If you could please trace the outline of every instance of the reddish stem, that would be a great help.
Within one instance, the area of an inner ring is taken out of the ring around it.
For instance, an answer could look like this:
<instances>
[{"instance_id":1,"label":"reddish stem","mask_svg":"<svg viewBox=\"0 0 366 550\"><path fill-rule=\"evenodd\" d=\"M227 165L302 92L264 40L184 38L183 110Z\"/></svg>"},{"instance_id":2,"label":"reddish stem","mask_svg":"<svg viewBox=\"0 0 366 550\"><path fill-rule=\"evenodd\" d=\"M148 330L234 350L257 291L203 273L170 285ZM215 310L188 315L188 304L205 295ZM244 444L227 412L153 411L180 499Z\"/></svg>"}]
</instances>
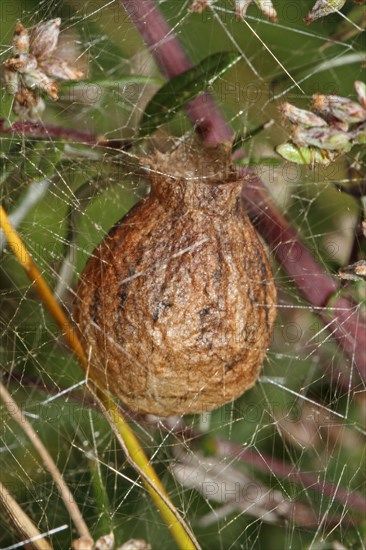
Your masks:
<instances>
[{"instance_id":1,"label":"reddish stem","mask_svg":"<svg viewBox=\"0 0 366 550\"><path fill-rule=\"evenodd\" d=\"M326 273L313 257L311 253L300 239L297 231L293 228L273 204L267 191L258 178L252 178L246 186L244 199L247 212L256 223L256 226L264 238L272 246L272 251L283 268L292 279L303 295L314 308L316 312L328 326L329 331L350 359L350 367L356 367L360 381L366 381L366 320L360 312L360 307L350 299L340 295L336 295L340 287L339 282ZM352 386L356 386L358 380L354 380Z\"/></svg>"},{"instance_id":2,"label":"reddish stem","mask_svg":"<svg viewBox=\"0 0 366 550\"><path fill-rule=\"evenodd\" d=\"M271 473L283 479L287 479L301 485L306 490L318 491L345 506L349 506L363 513L366 513L366 501L364 496L354 491L344 489L338 485L325 481L319 482L319 477L311 473L303 473L285 462L274 458L262 452L245 449L239 444L217 438L212 441L217 455L226 457L233 456L253 466L257 469L266 473ZM128 418L129 422L145 423L155 428L162 429L167 432L176 434L181 437L184 444L190 441L196 441L208 435L185 425L182 418L178 420L174 417L165 419L137 414L123 408L123 414ZM31 388L37 391L43 392L47 395L57 395L58 392L53 385L48 385L38 380L34 380L29 376L18 375L14 370L10 373L4 372L6 381L16 381L23 387ZM97 408L97 403L90 396L74 390L69 395L70 400L76 402L78 407L81 404L94 409Z\"/></svg>"},{"instance_id":3,"label":"reddish stem","mask_svg":"<svg viewBox=\"0 0 366 550\"><path fill-rule=\"evenodd\" d=\"M169 79L187 70L193 66L174 33L157 7L152 0L140 0L132 2L128 0L120 0L123 6L155 58L163 74ZM226 141L232 141L233 134L220 111L218 110L212 97L209 93L205 93L187 103L185 109L197 132L204 138L207 143L218 143Z\"/></svg>"},{"instance_id":4,"label":"reddish stem","mask_svg":"<svg viewBox=\"0 0 366 550\"><path fill-rule=\"evenodd\" d=\"M244 449L238 444L226 441L215 439L215 445L218 455L226 457L231 456L243 460L246 464L250 464L256 468L265 472L278 476L291 482L301 483L304 488L319 492L322 495L326 495L329 499L334 500L358 510L364 514L366 513L366 501L362 494L345 489L336 484L320 480L320 477L310 473L305 473L300 471L283 461L249 450Z\"/></svg>"},{"instance_id":5,"label":"reddish stem","mask_svg":"<svg viewBox=\"0 0 366 550\"><path fill-rule=\"evenodd\" d=\"M210 440L209 446L211 450L215 450L216 455L226 459L231 456L240 460L267 474L270 474L300 485L306 490L318 491L321 495L326 495L330 500L334 500L340 503L344 506L349 506L362 513L366 513L366 499L362 494L341 487L337 484L320 480L320 475L316 475L299 471L296 467L278 459L272 457L260 451L245 449L240 444L218 438ZM195 441L199 440L207 435L185 425L182 420L178 421L174 416L170 419L160 419L158 427L162 427L168 431L179 435L185 444L189 441Z\"/></svg>"},{"instance_id":6,"label":"reddish stem","mask_svg":"<svg viewBox=\"0 0 366 550\"><path fill-rule=\"evenodd\" d=\"M249 180L244 188L245 194L243 198L249 214L268 243L280 264L291 277L304 296L314 307L325 323L329 324L329 329L350 360L350 367L355 367L362 381L366 380L366 319L360 314L358 306L349 299L336 296L332 302L332 310L326 311L329 300L339 290L339 282L324 272L323 268L317 263L298 235L274 204L261 181L249 169L244 169L241 174ZM177 38L153 0L119 0L154 56L160 68L167 78L171 78L190 68L192 64L183 49ZM210 95L205 93L187 104L186 111L196 129L208 143L214 143L231 140L233 133Z\"/></svg>"},{"instance_id":7,"label":"reddish stem","mask_svg":"<svg viewBox=\"0 0 366 550\"><path fill-rule=\"evenodd\" d=\"M108 140L103 137L78 130L52 125L46 125L42 123L37 123L26 121L17 121L8 127L6 119L0 119L0 132L7 134L17 134L29 137L38 137L52 139L66 139L89 145L102 146L106 146L120 149L124 149L130 145L129 143L118 140Z\"/></svg>"}]
</instances>

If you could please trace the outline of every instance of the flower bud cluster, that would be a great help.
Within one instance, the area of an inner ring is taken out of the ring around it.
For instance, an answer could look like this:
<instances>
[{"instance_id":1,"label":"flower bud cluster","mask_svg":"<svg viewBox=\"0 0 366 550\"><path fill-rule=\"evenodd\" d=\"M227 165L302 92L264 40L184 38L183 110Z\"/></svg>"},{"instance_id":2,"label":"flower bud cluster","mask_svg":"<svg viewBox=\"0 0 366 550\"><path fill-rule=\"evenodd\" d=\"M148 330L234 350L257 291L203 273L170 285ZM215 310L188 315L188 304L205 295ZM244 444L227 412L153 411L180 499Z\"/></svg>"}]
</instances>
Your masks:
<instances>
[{"instance_id":1,"label":"flower bud cluster","mask_svg":"<svg viewBox=\"0 0 366 550\"><path fill-rule=\"evenodd\" d=\"M313 99L313 112L297 108L289 103L282 104L281 109L282 115L293 124L291 142L282 144L276 148L277 152L286 159L299 164L309 164L316 163L327 164L341 154L348 152L353 146L366 143L366 83L356 80L355 85L358 101L334 95L314 94Z\"/></svg>"},{"instance_id":2,"label":"flower bud cluster","mask_svg":"<svg viewBox=\"0 0 366 550\"><path fill-rule=\"evenodd\" d=\"M59 56L57 50L60 29L61 19L57 18L40 24L28 30L18 21L13 37L12 50L12 56L3 63L5 86L7 92L14 96L13 109L14 113L24 118L31 120L38 120L46 107L42 96L46 95L53 100L58 100L59 85L55 80L79 80L85 76L82 70L72 66Z\"/></svg>"}]
</instances>

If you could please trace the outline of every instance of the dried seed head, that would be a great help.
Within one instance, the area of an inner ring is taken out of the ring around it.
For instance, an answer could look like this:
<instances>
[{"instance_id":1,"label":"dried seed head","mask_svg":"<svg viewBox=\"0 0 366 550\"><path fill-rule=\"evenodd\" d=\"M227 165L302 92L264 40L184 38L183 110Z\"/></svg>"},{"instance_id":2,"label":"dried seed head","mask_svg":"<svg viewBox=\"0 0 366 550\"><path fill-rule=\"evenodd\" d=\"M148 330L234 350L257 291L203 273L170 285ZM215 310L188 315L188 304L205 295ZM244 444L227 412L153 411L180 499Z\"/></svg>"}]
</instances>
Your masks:
<instances>
[{"instance_id":1,"label":"dried seed head","mask_svg":"<svg viewBox=\"0 0 366 550\"><path fill-rule=\"evenodd\" d=\"M235 0L235 9L237 17L241 19L245 17L248 8L250 4L254 3L267 18L274 22L278 21L277 20L277 14L274 8L271 0ZM216 0L192 0L189 11L194 12L200 13L207 7L213 5Z\"/></svg>"},{"instance_id":2,"label":"dried seed head","mask_svg":"<svg viewBox=\"0 0 366 550\"><path fill-rule=\"evenodd\" d=\"M235 7L237 16L243 19L246 15L247 10L250 4L254 2L263 14L269 19L274 22L278 21L277 20L277 14L274 8L271 0L235 0Z\"/></svg>"},{"instance_id":3,"label":"dried seed head","mask_svg":"<svg viewBox=\"0 0 366 550\"><path fill-rule=\"evenodd\" d=\"M37 70L25 72L23 76L23 80L26 89L30 91L35 90L40 90L46 92L49 97L54 100L58 99L59 84L52 81L43 71Z\"/></svg>"},{"instance_id":4,"label":"dried seed head","mask_svg":"<svg viewBox=\"0 0 366 550\"><path fill-rule=\"evenodd\" d=\"M83 536L73 541L72 546L73 550L93 550L94 548L94 541L88 536Z\"/></svg>"},{"instance_id":5,"label":"dried seed head","mask_svg":"<svg viewBox=\"0 0 366 550\"><path fill-rule=\"evenodd\" d=\"M312 164L316 163L327 164L341 154L349 151L353 145L366 144L366 85L359 81L355 81L355 88L359 99L359 103L343 97L332 95L315 94L313 97L315 110L323 116L319 117L311 112L299 109L288 103L284 103L281 107L282 114L294 124L292 130L292 143L284 143L277 147L276 151L286 159L301 164Z\"/></svg>"},{"instance_id":6,"label":"dried seed head","mask_svg":"<svg viewBox=\"0 0 366 550\"><path fill-rule=\"evenodd\" d=\"M114 546L115 540L113 533L111 533L106 535L99 538L95 543L93 550L113 550Z\"/></svg>"},{"instance_id":7,"label":"dried seed head","mask_svg":"<svg viewBox=\"0 0 366 550\"><path fill-rule=\"evenodd\" d=\"M255 1L259 8L266 17L270 20L274 22L277 22L277 13L273 6L272 2L269 0L255 0Z\"/></svg>"},{"instance_id":8,"label":"dried seed head","mask_svg":"<svg viewBox=\"0 0 366 550\"><path fill-rule=\"evenodd\" d=\"M35 70L37 67L37 61L35 57L31 55L22 54L18 54L12 58L5 61L3 64L5 71L17 72L22 74L26 74L27 72Z\"/></svg>"},{"instance_id":9,"label":"dried seed head","mask_svg":"<svg viewBox=\"0 0 366 550\"><path fill-rule=\"evenodd\" d=\"M235 5L236 13L238 17L242 18L246 16L246 13L249 6L252 2L252 0L236 0Z\"/></svg>"},{"instance_id":10,"label":"dried seed head","mask_svg":"<svg viewBox=\"0 0 366 550\"><path fill-rule=\"evenodd\" d=\"M14 113L21 117L26 117L32 120L36 120L40 118L45 109L45 104L42 98L38 96L36 96L31 92L25 88L15 95L13 107Z\"/></svg>"},{"instance_id":11,"label":"dried seed head","mask_svg":"<svg viewBox=\"0 0 366 550\"><path fill-rule=\"evenodd\" d=\"M83 71L76 67L71 66L65 61L61 59L53 57L50 57L41 62L41 66L42 70L49 76L60 80L78 80L82 79L85 75Z\"/></svg>"},{"instance_id":12,"label":"dried seed head","mask_svg":"<svg viewBox=\"0 0 366 550\"><path fill-rule=\"evenodd\" d=\"M361 125L356 129L356 130L352 132L352 139L355 144L357 144L361 145L366 143L366 123L365 123Z\"/></svg>"},{"instance_id":13,"label":"dried seed head","mask_svg":"<svg viewBox=\"0 0 366 550\"><path fill-rule=\"evenodd\" d=\"M189 8L189 11L196 13L201 13L204 9L212 4L214 0L192 0L191 4Z\"/></svg>"},{"instance_id":14,"label":"dried seed head","mask_svg":"<svg viewBox=\"0 0 366 550\"><path fill-rule=\"evenodd\" d=\"M41 96L46 94L53 100L58 99L59 85L53 79L70 80L80 80L84 75L83 71L68 64L64 58L56 57L61 20L57 18L38 25L29 32L20 22L17 23L13 39L13 57L3 63L6 92L16 96L13 106L14 112L20 116L33 120L38 119L43 111L44 103Z\"/></svg>"},{"instance_id":15,"label":"dried seed head","mask_svg":"<svg viewBox=\"0 0 366 550\"><path fill-rule=\"evenodd\" d=\"M366 260L361 260L348 266L339 269L338 274L340 278L348 280L366 280Z\"/></svg>"},{"instance_id":16,"label":"dried seed head","mask_svg":"<svg viewBox=\"0 0 366 550\"><path fill-rule=\"evenodd\" d=\"M75 316L85 343L91 353L91 366L100 382L120 398L123 403L133 411L164 416L200 412L213 409L238 397L257 380L270 338L276 312L276 290L265 251L242 207L240 198L243 181L238 181L230 163L230 146L206 147L195 143L189 147L185 143L169 154L157 153L146 162L150 166L151 193L131 210L110 232L90 258L78 286Z\"/></svg>"}]
</instances>

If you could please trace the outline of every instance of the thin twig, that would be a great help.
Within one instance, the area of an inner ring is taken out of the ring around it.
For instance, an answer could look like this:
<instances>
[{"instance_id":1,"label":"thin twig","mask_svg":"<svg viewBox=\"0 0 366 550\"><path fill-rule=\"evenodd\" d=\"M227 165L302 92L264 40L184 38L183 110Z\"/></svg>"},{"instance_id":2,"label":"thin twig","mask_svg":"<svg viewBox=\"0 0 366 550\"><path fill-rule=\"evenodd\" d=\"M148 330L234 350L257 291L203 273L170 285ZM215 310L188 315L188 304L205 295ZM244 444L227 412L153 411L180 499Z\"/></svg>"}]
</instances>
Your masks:
<instances>
[{"instance_id":1,"label":"thin twig","mask_svg":"<svg viewBox=\"0 0 366 550\"><path fill-rule=\"evenodd\" d=\"M43 534L39 531L31 520L8 491L4 485L0 482L0 498L1 504L22 537L26 537L24 544L28 543L38 550L52 550L52 546L48 542Z\"/></svg>"},{"instance_id":2,"label":"thin twig","mask_svg":"<svg viewBox=\"0 0 366 550\"><path fill-rule=\"evenodd\" d=\"M39 137L51 139L65 139L87 144L92 145L99 145L104 138L101 136L97 136L80 130L76 130L53 125L48 125L41 123L36 123L25 121L17 121L10 125L8 125L6 119L0 119L0 132L2 133L14 135L19 134L22 136L33 137Z\"/></svg>"},{"instance_id":3,"label":"thin twig","mask_svg":"<svg viewBox=\"0 0 366 550\"><path fill-rule=\"evenodd\" d=\"M240 444L218 438L212 438L210 441L210 448L214 453L221 457L234 457L248 465L252 465L256 469L269 475L275 475L283 479L302 485L302 489L318 492L340 503L344 506L349 506L363 514L366 514L366 500L363 495L353 490L347 489L326 480L320 481L319 476L314 474L300 471L293 465L288 464L281 460L276 459L262 451L245 448ZM164 429L179 436L186 445L188 440L196 442L207 436L207 434L191 428L182 421L170 423L168 418L163 422L159 420L159 427Z\"/></svg>"},{"instance_id":4,"label":"thin twig","mask_svg":"<svg viewBox=\"0 0 366 550\"><path fill-rule=\"evenodd\" d=\"M29 439L41 458L45 467L51 475L57 486L64 503L81 537L87 537L92 540L90 533L77 504L74 499L72 494L64 480L57 466L39 437L25 416L3 384L0 382L0 397L7 408L11 416L22 429Z\"/></svg>"},{"instance_id":5,"label":"thin twig","mask_svg":"<svg viewBox=\"0 0 366 550\"><path fill-rule=\"evenodd\" d=\"M120 140L109 140L101 135L95 135L79 130L41 123L36 123L25 121L17 121L8 126L6 119L0 119L0 133L24 136L31 138L42 138L51 140L56 139L72 141L87 145L101 146L116 149L129 149L131 146L131 142Z\"/></svg>"},{"instance_id":6,"label":"thin twig","mask_svg":"<svg viewBox=\"0 0 366 550\"><path fill-rule=\"evenodd\" d=\"M329 327L334 337L349 358L352 367L356 367L361 381L366 381L366 319L361 315L358 305L351 300L337 295L340 287L339 282L326 273L316 261L299 236L273 203L265 187L258 177L248 168L244 168L240 171L245 183L243 190L243 200L248 213L271 248L278 261L308 301L315 307L315 311ZM170 26L153 0L119 0L154 56L162 71L169 79L191 68L192 64ZM194 99L186 105L186 111L196 130L209 144L232 140L233 133L209 93ZM357 386L358 380L354 380L353 386ZM331 307L327 308L331 299Z\"/></svg>"}]
</instances>

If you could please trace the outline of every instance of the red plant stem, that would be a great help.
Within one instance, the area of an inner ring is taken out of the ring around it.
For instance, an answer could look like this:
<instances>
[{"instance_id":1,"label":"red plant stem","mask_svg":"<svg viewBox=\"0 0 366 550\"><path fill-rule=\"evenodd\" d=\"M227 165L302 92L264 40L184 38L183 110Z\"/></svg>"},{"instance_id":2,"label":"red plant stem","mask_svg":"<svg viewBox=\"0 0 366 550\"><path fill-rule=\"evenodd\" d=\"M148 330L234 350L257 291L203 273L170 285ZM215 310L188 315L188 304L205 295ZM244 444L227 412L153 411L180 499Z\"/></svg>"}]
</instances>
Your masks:
<instances>
[{"instance_id":1,"label":"red plant stem","mask_svg":"<svg viewBox=\"0 0 366 550\"><path fill-rule=\"evenodd\" d=\"M302 489L317 491L342 504L364 513L366 512L366 500L364 496L352 490L348 491L332 483L325 481L320 482L319 477L311 473L303 473L295 467L261 452L245 449L236 443L216 438L212 441L215 452L219 456L231 456L250 464L259 470L302 485ZM157 429L161 429L179 436L184 444L204 438L207 434L195 430L184 424L183 419L174 417L165 419L137 414L123 408L123 413L131 423L144 423ZM20 375L14 371L4 373L6 381L17 382L22 386L38 391L43 392L48 396L53 395L58 395L58 391L52 384L40 383L38 379L34 381L31 376ZM73 390L69 395L71 405L74 401L79 409L80 404L97 410L98 406L94 399L89 395Z\"/></svg>"},{"instance_id":2,"label":"red plant stem","mask_svg":"<svg viewBox=\"0 0 366 550\"><path fill-rule=\"evenodd\" d=\"M314 308L314 312L320 316L335 339L350 359L350 369L355 366L361 382L366 380L366 320L359 311L359 306L350 299L336 294L339 290L339 282L326 273L314 258L309 250L300 239L296 231L273 204L266 189L258 178L251 178L245 188L245 195L244 200L246 209L264 239L271 245L272 251L283 268L290 276L303 295ZM354 388L359 381L357 375L351 384Z\"/></svg>"},{"instance_id":3,"label":"red plant stem","mask_svg":"<svg viewBox=\"0 0 366 550\"><path fill-rule=\"evenodd\" d=\"M26 121L17 121L8 127L6 119L0 119L0 133L15 135L18 134L22 136L47 138L52 139L63 139L75 141L86 145L105 146L116 148L126 148L129 144L122 141L108 140L102 136L92 134L79 130L52 125L46 125L42 123L37 123Z\"/></svg>"},{"instance_id":4,"label":"red plant stem","mask_svg":"<svg viewBox=\"0 0 366 550\"><path fill-rule=\"evenodd\" d=\"M334 337L350 360L350 368L355 367L361 380L366 381L366 319L360 315L358 306L351 300L340 296L333 299L331 309L326 309L330 300L339 289L339 282L324 272L323 268L317 263L298 235L274 204L260 179L247 169L241 169L244 178L249 178L243 190L243 196L245 207L282 267L291 277L305 298L317 309L315 310L329 327ZM154 56L161 70L167 78L171 78L190 68L192 64L183 49L177 38L153 0L119 0ZM192 100L186 107L187 113L199 134L209 143L214 143L231 140L233 134L211 96L206 93Z\"/></svg>"},{"instance_id":5,"label":"red plant stem","mask_svg":"<svg viewBox=\"0 0 366 550\"><path fill-rule=\"evenodd\" d=\"M348 490L328 481L321 481L320 474L306 473L302 472L294 466L266 454L260 451L243 448L240 444L218 438L210 439L208 444L211 450L215 452L216 456L227 458L234 457L259 470L300 485L306 490L311 490L327 496L330 500L334 500L340 503L344 506L349 506L365 515L366 509L366 500L363 495L352 490ZM197 441L208 435L184 424L183 419L177 420L175 416L170 419L160 419L158 422L158 427L163 428L172 433L179 435L184 443ZM127 413L132 420L133 416Z\"/></svg>"},{"instance_id":6,"label":"red plant stem","mask_svg":"<svg viewBox=\"0 0 366 550\"><path fill-rule=\"evenodd\" d=\"M191 68L192 64L175 35L153 0L140 0L132 2L128 0L120 0L129 16L154 56L163 74L169 79ZM225 119L217 107L210 93L205 93L186 104L185 109L197 132L204 138L207 143L218 143L232 140L233 133L227 124Z\"/></svg>"},{"instance_id":7,"label":"red plant stem","mask_svg":"<svg viewBox=\"0 0 366 550\"><path fill-rule=\"evenodd\" d=\"M238 444L217 439L215 439L214 443L217 454L225 457L232 456L244 461L246 464L250 464L258 469L290 481L302 484L304 488L319 492L322 495L326 495L329 499L334 500L358 510L364 514L366 513L366 501L362 494L345 489L331 482L321 481L320 477L310 473L305 473L300 471L283 461L249 450L244 449Z\"/></svg>"}]
</instances>

